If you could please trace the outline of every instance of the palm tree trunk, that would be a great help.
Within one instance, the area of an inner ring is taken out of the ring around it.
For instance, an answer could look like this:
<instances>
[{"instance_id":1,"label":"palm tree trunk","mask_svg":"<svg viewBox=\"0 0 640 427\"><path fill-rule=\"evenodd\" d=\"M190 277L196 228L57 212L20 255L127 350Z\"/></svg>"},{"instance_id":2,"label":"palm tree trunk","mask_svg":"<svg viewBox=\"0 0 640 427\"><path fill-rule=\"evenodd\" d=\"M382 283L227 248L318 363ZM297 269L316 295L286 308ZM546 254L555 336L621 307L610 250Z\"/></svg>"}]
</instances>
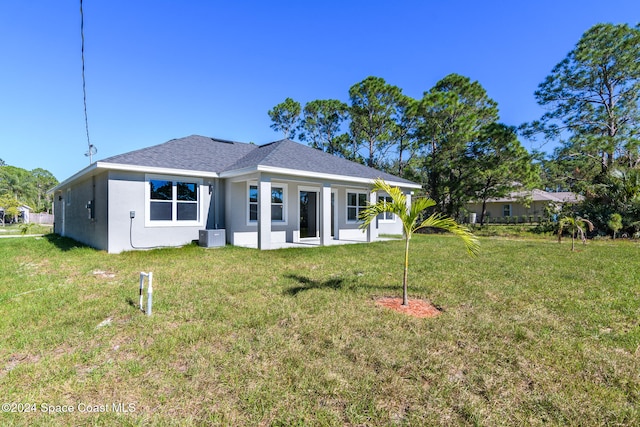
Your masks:
<instances>
[{"instance_id":1,"label":"palm tree trunk","mask_svg":"<svg viewBox=\"0 0 640 427\"><path fill-rule=\"evenodd\" d=\"M402 306L409 306L408 299L408 274L409 252L409 236L405 236L405 261L404 265L403 284L403 299Z\"/></svg>"},{"instance_id":2,"label":"palm tree trunk","mask_svg":"<svg viewBox=\"0 0 640 427\"><path fill-rule=\"evenodd\" d=\"M571 235L572 237L572 245L571 250L574 251L575 249L574 241L575 239L575 233L573 230Z\"/></svg>"}]
</instances>

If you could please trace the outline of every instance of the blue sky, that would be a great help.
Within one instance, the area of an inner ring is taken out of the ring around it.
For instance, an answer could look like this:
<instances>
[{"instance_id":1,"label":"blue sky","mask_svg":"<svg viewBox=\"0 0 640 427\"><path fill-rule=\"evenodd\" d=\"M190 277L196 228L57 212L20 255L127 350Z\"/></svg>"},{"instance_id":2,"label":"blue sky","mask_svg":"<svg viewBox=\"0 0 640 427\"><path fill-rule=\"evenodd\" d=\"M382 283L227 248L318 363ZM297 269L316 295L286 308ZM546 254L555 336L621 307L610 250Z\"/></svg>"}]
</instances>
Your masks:
<instances>
[{"instance_id":1,"label":"blue sky","mask_svg":"<svg viewBox=\"0 0 640 427\"><path fill-rule=\"evenodd\" d=\"M371 75L381 77L416 99L447 74L457 73L478 81L498 104L502 122L513 126L538 118L544 111L536 104L533 92L555 65L564 58L587 29L600 22L637 24L640 20L640 4L637 0L581 1L359 1L250 1L84 0L87 105L91 142L98 147L97 160L192 134L263 144L282 137L271 129L267 111L290 96L302 104L312 100L334 98L347 102L349 87ZM61 181L88 165L81 78L79 1L0 0L0 157L8 164L28 169L41 167L49 170ZM527 149L539 147L525 142Z\"/></svg>"}]
</instances>

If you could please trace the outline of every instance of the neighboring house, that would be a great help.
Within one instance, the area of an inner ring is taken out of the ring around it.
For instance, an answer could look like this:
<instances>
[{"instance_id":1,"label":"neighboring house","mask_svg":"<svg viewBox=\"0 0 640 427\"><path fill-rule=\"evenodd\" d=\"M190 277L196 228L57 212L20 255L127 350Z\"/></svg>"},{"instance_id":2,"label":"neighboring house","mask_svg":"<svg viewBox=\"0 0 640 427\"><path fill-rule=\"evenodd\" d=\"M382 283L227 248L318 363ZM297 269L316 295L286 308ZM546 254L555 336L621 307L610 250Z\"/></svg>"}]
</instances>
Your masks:
<instances>
[{"instance_id":1,"label":"neighboring house","mask_svg":"<svg viewBox=\"0 0 640 427\"><path fill-rule=\"evenodd\" d=\"M200 230L224 230L226 242L235 245L268 249L301 242L325 245L345 240L372 241L380 234L402 234L402 224L392 214L379 218L365 234L359 227L358 215L368 202L387 195L370 193L373 179L380 178L410 194L421 185L285 139L261 146L194 135L147 148L111 157L95 163L62 182L50 191L54 196L54 232L111 253L134 249L184 245L198 239Z\"/></svg>"},{"instance_id":2,"label":"neighboring house","mask_svg":"<svg viewBox=\"0 0 640 427\"><path fill-rule=\"evenodd\" d=\"M17 208L18 210L18 217L13 219L19 222L28 223L30 222L30 213L33 209L26 205L22 205ZM4 208L0 207L0 221L4 221L5 213Z\"/></svg>"},{"instance_id":3,"label":"neighboring house","mask_svg":"<svg viewBox=\"0 0 640 427\"><path fill-rule=\"evenodd\" d=\"M20 221L24 223L29 223L30 221L30 214L33 209L26 205L22 205L18 208Z\"/></svg>"},{"instance_id":4,"label":"neighboring house","mask_svg":"<svg viewBox=\"0 0 640 427\"><path fill-rule=\"evenodd\" d=\"M570 192L549 192L542 190L535 189L530 191L515 192L503 198L495 198L487 200L484 223L498 221L502 221L506 218L521 218L525 217L528 221L532 220L537 221L541 218L546 218L550 212L558 211L565 203L574 204L584 199L583 196ZM470 222L480 222L480 218L482 213L482 202L468 203L466 207L470 214Z\"/></svg>"}]
</instances>

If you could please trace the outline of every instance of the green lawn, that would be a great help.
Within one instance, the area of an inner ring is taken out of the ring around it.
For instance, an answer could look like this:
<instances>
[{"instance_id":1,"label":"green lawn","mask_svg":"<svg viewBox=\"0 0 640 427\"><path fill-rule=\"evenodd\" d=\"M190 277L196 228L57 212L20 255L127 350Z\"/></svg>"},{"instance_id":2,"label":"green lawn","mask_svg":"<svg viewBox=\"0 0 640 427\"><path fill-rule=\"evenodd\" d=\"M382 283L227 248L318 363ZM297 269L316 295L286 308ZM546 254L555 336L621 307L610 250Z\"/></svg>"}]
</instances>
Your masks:
<instances>
[{"instance_id":1,"label":"green lawn","mask_svg":"<svg viewBox=\"0 0 640 427\"><path fill-rule=\"evenodd\" d=\"M437 318L416 319L374 305L378 296L401 296L403 241L306 249L263 251L231 247L212 249L190 247L108 255L61 238L0 239L0 387L3 403L16 403L9 409L36 410L28 413L0 413L0 425L178 425L201 424L242 425L640 425L640 244L627 242L590 242L575 252L553 240L482 239L480 256L469 258L460 241L449 236L419 235L412 240L409 298L426 298L445 311ZM154 316L146 317L137 308L139 271L154 271ZM50 413L67 408L74 413Z\"/></svg>"},{"instance_id":2,"label":"green lawn","mask_svg":"<svg viewBox=\"0 0 640 427\"><path fill-rule=\"evenodd\" d=\"M25 234L22 228L26 225L21 223L22 224L10 224L0 225L0 236L11 235L18 235ZM26 227L27 234L44 234L51 233L53 226L48 224L42 224L29 223L31 224L26 224L27 228Z\"/></svg>"}]
</instances>

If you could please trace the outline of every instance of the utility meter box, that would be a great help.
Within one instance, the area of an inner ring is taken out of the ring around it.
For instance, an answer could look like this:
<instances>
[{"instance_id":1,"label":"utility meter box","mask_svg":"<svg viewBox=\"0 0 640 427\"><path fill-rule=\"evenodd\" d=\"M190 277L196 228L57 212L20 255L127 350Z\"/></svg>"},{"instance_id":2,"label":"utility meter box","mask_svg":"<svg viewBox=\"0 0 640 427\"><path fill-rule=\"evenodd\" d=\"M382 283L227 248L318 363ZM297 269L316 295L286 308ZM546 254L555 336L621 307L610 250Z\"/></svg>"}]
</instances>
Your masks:
<instances>
[{"instance_id":1,"label":"utility meter box","mask_svg":"<svg viewBox=\"0 0 640 427\"><path fill-rule=\"evenodd\" d=\"M218 229L214 230L199 230L199 246L204 247L220 247L226 245L226 234L225 229Z\"/></svg>"}]
</instances>

